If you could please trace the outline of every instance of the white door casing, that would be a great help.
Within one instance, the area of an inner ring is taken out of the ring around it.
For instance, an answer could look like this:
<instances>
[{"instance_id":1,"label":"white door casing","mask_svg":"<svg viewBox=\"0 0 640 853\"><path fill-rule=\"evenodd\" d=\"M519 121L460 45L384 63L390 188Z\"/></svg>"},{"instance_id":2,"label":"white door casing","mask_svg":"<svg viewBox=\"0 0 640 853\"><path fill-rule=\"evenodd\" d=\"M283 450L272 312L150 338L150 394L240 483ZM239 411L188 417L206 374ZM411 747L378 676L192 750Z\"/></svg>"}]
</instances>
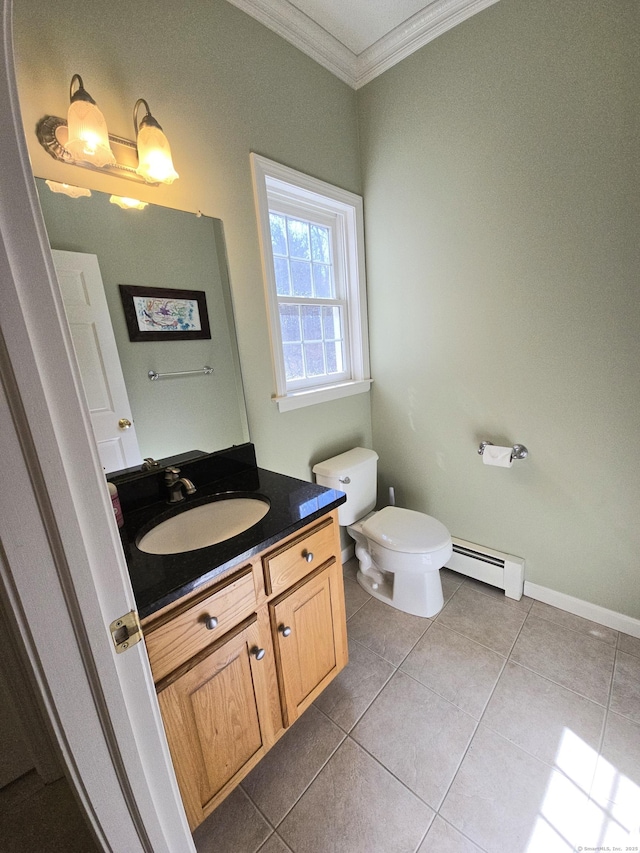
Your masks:
<instances>
[{"instance_id":1,"label":"white door casing","mask_svg":"<svg viewBox=\"0 0 640 853\"><path fill-rule=\"evenodd\" d=\"M144 645L139 644L117 657L107 629L110 622L136 607L100 464L29 163L20 114L12 54L10 0L3 0L0 27L0 162L4 187L0 199L0 278L3 308L0 318L0 457L3 461L3 484L0 494L0 587L13 615L69 779L102 848L117 853L194 853L166 742Z\"/></svg>"},{"instance_id":2,"label":"white door casing","mask_svg":"<svg viewBox=\"0 0 640 853\"><path fill-rule=\"evenodd\" d=\"M53 249L52 254L79 367L92 425L102 465L107 473L140 465L142 461L133 418L109 312L97 255Z\"/></svg>"}]
</instances>

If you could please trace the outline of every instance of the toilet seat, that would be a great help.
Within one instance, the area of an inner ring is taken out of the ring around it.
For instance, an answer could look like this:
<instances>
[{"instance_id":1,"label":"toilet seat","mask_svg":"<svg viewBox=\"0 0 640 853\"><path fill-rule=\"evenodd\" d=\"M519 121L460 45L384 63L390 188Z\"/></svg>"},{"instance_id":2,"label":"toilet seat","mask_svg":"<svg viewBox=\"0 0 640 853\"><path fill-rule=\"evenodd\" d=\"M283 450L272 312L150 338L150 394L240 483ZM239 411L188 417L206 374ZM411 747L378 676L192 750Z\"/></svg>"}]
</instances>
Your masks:
<instances>
[{"instance_id":1,"label":"toilet seat","mask_svg":"<svg viewBox=\"0 0 640 853\"><path fill-rule=\"evenodd\" d=\"M436 519L423 513L393 506L388 506L373 514L362 523L362 532L366 538L389 550L409 554L425 554L445 548L451 544L451 537L446 527Z\"/></svg>"}]
</instances>

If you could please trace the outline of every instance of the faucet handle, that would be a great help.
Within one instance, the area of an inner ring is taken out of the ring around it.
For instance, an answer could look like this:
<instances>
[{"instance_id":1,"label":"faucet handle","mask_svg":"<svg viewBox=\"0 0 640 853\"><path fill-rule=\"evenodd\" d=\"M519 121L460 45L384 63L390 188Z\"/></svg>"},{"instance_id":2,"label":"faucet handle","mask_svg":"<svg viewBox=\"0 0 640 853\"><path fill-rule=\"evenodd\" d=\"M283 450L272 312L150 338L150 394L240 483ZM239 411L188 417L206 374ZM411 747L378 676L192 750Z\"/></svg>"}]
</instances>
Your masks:
<instances>
[{"instance_id":1,"label":"faucet handle","mask_svg":"<svg viewBox=\"0 0 640 853\"><path fill-rule=\"evenodd\" d=\"M170 466L165 469L165 482L172 482L178 479L178 475L180 474L180 469L176 467Z\"/></svg>"}]
</instances>

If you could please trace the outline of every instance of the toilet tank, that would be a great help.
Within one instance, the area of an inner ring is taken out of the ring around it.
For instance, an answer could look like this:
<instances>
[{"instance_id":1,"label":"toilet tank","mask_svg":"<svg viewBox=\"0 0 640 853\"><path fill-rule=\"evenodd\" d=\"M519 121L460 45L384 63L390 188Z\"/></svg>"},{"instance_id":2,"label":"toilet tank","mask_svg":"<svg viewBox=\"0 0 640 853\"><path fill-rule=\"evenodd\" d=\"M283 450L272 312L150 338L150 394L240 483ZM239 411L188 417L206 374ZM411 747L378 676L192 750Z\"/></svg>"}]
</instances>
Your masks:
<instances>
[{"instance_id":1,"label":"toilet tank","mask_svg":"<svg viewBox=\"0 0 640 853\"><path fill-rule=\"evenodd\" d=\"M363 448L355 448L314 465L313 470L318 484L345 492L348 500L338 508L339 525L344 526L352 524L374 509L376 501L377 485L377 464L378 456L374 451Z\"/></svg>"}]
</instances>

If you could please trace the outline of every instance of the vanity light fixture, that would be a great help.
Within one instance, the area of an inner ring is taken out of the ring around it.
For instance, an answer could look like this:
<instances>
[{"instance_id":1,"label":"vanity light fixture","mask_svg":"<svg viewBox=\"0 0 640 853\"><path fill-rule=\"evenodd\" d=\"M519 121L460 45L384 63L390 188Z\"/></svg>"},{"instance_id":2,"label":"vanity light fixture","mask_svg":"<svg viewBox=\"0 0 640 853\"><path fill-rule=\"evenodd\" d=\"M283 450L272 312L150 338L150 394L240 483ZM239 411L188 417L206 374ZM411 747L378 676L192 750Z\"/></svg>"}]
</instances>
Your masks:
<instances>
[{"instance_id":1,"label":"vanity light fixture","mask_svg":"<svg viewBox=\"0 0 640 853\"><path fill-rule=\"evenodd\" d=\"M123 209L132 210L143 210L149 204L134 198L111 195L109 201Z\"/></svg>"},{"instance_id":2,"label":"vanity light fixture","mask_svg":"<svg viewBox=\"0 0 640 853\"><path fill-rule=\"evenodd\" d=\"M75 161L85 161L99 167L116 164L116 159L111 149L106 121L102 113L97 106L95 101L84 88L82 78L77 74L73 74L70 86L70 104L67 116L68 137L65 146ZM74 91L74 86L77 82L78 88Z\"/></svg>"},{"instance_id":3,"label":"vanity light fixture","mask_svg":"<svg viewBox=\"0 0 640 853\"><path fill-rule=\"evenodd\" d=\"M172 164L170 147L162 128L150 112L148 104L144 99L139 99L135 104L133 116L136 140L134 141L108 133L106 122L92 97L85 91L81 75L73 74L70 87L70 104L67 119L49 115L43 117L36 125L36 134L39 142L54 159L70 164L130 179L153 186L163 183L169 184L179 177ZM138 127L138 115L141 104L146 111Z\"/></svg>"},{"instance_id":4,"label":"vanity light fixture","mask_svg":"<svg viewBox=\"0 0 640 853\"><path fill-rule=\"evenodd\" d=\"M133 115L139 163L136 172L146 180L169 184L179 177L173 166L170 147L162 128L150 112L148 103L143 99L138 99L134 107ZM146 111L138 127L138 114L142 104Z\"/></svg>"}]
</instances>

